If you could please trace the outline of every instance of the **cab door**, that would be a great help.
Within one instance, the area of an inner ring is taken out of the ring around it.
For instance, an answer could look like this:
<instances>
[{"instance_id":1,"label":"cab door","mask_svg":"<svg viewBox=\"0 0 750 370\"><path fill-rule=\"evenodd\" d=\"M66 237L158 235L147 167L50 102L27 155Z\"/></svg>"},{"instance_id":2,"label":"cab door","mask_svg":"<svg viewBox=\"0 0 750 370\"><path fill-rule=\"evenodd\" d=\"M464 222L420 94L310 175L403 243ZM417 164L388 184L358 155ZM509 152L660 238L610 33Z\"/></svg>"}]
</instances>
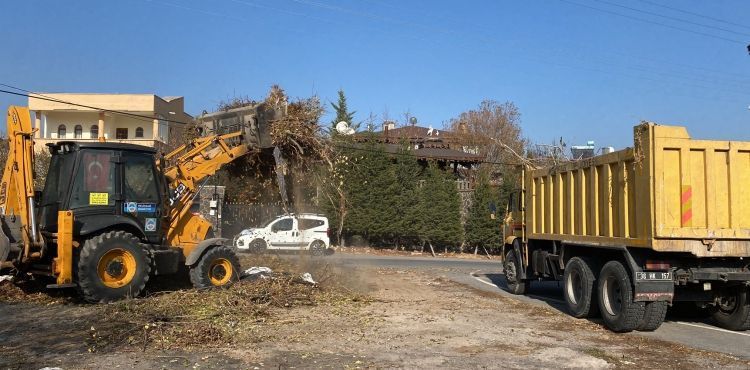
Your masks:
<instances>
[{"instance_id":1,"label":"cab door","mask_svg":"<svg viewBox=\"0 0 750 370\"><path fill-rule=\"evenodd\" d=\"M297 247L298 244L296 235L298 234L296 224L296 219L292 217L285 217L278 220L273 224L271 226L271 230L270 243L272 247L280 249L288 249Z\"/></svg>"},{"instance_id":2,"label":"cab door","mask_svg":"<svg viewBox=\"0 0 750 370\"><path fill-rule=\"evenodd\" d=\"M162 230L162 198L153 157L150 153L128 152L123 152L121 165L122 177L122 214L135 220L141 227L150 242L157 243L161 240Z\"/></svg>"}]
</instances>

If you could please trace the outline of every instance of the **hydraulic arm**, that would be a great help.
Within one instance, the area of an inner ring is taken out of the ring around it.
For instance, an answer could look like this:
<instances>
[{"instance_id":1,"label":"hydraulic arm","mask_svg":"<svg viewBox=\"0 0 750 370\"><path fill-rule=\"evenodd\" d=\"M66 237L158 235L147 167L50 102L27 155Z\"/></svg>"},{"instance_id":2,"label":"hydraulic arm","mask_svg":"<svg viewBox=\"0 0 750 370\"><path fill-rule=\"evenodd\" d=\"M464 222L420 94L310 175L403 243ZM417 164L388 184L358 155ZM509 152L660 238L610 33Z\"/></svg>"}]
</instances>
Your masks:
<instances>
[{"instance_id":1,"label":"hydraulic arm","mask_svg":"<svg viewBox=\"0 0 750 370\"><path fill-rule=\"evenodd\" d=\"M11 263L8 259L19 260L24 260L30 257L40 257L44 252L40 235L35 217L34 182L33 184L34 170L33 133L31 125L29 110L23 107L12 106L8 109L7 124L7 132L9 140L8 157L0 185L0 217L4 217L10 234L0 233L0 263L3 263L2 267L9 267Z\"/></svg>"},{"instance_id":2,"label":"hydraulic arm","mask_svg":"<svg viewBox=\"0 0 750 370\"><path fill-rule=\"evenodd\" d=\"M194 217L189 211L191 205L204 180L208 177L215 174L222 166L248 153L253 149L246 139L243 131L221 135L213 135L196 139L190 143L183 145L166 155L159 163L172 161L174 164L164 169L164 173L170 190L169 198L170 208L165 224L168 229L166 234L168 244L175 246L180 245L185 249L185 253L189 253L192 246L205 239L207 233L210 228L210 224L202 218Z\"/></svg>"}]
</instances>

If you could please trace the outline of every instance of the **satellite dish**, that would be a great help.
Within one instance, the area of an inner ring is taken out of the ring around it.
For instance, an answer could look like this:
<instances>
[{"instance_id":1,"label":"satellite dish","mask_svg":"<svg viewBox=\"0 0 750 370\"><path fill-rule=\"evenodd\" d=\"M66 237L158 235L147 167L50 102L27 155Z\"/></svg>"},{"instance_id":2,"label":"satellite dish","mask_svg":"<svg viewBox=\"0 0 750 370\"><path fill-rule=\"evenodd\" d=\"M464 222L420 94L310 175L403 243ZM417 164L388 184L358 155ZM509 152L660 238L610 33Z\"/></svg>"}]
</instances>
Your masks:
<instances>
[{"instance_id":1,"label":"satellite dish","mask_svg":"<svg viewBox=\"0 0 750 370\"><path fill-rule=\"evenodd\" d=\"M355 130L349 127L348 123L344 121L340 121L340 122L336 124L335 128L338 133L344 135L350 135L354 134Z\"/></svg>"}]
</instances>

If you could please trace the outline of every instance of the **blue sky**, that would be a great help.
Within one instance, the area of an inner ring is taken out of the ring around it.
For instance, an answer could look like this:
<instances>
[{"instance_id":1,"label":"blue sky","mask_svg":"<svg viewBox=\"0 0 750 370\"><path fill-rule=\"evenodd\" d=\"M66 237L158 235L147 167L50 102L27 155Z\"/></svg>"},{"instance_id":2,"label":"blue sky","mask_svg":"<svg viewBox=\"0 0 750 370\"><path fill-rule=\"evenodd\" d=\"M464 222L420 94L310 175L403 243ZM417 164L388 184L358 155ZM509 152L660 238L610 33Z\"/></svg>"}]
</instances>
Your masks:
<instances>
[{"instance_id":1,"label":"blue sky","mask_svg":"<svg viewBox=\"0 0 750 370\"><path fill-rule=\"evenodd\" d=\"M385 0L235 0L3 1L0 6L3 16L0 82L36 91L148 93L185 96L187 112L195 114L233 96L263 97L273 83L281 84L291 96L302 97L317 94L326 102L335 99L338 88L343 88L359 121L371 114L400 119L405 111L417 117L421 125L437 127L486 99L514 102L521 110L523 131L534 142L548 143L562 137L571 145L591 140L620 148L632 145L632 126L643 120L686 125L693 137L750 141L750 56L745 49L750 40L750 1L587 0L447 1ZM26 104L24 99L0 94L0 105Z\"/></svg>"}]
</instances>

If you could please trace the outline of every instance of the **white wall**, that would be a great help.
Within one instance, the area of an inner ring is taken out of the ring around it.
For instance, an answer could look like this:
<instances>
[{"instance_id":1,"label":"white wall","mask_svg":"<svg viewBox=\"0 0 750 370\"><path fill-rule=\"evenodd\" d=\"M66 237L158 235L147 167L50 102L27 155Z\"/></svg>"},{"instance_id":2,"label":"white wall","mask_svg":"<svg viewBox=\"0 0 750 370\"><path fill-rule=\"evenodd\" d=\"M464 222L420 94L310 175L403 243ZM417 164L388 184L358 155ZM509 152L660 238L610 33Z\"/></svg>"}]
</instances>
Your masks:
<instances>
[{"instance_id":1,"label":"white wall","mask_svg":"<svg viewBox=\"0 0 750 370\"><path fill-rule=\"evenodd\" d=\"M92 125L98 125L99 116L99 112L60 112L48 111L43 113L43 127L42 134L44 138L63 139L74 139L74 130L76 125L82 125L82 139L96 139L96 137L91 137L90 130ZM143 139L153 139L153 122L145 118L130 117L121 115L105 114L104 118L105 122L104 137L108 139L116 139L116 128L128 128L128 139L136 139L136 128L141 127L144 132ZM58 137L58 128L61 124L66 126L66 136L63 138ZM132 112L136 114L149 116L154 114L151 112Z\"/></svg>"},{"instance_id":2,"label":"white wall","mask_svg":"<svg viewBox=\"0 0 750 370\"><path fill-rule=\"evenodd\" d=\"M99 116L97 112L43 112L44 121L42 134L44 138L67 139L74 139L74 130L76 125L82 125L82 138L86 139L90 138L90 129L92 125L97 125ZM61 124L66 126L66 137L58 137L58 128Z\"/></svg>"}]
</instances>

